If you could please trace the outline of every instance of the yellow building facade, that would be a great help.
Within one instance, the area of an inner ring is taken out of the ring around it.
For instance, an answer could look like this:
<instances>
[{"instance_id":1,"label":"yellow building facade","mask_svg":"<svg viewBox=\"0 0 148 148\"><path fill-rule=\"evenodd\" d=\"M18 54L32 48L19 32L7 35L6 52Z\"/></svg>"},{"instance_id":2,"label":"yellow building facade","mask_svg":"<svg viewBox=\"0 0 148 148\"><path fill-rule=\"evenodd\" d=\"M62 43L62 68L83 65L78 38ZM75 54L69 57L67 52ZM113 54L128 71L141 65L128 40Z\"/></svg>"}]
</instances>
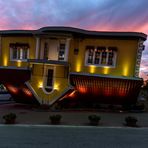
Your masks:
<instances>
[{"instance_id":1,"label":"yellow building facade","mask_svg":"<svg viewBox=\"0 0 148 148\"><path fill-rule=\"evenodd\" d=\"M86 104L107 103L112 104L135 103L138 93L143 82L139 77L139 70L142 52L144 49L143 43L146 39L146 35L142 33L132 32L103 32L91 31L68 27L45 27L38 30L16 30L0 31L0 81L6 87L9 92L17 102L31 103L46 104L51 105L57 102L72 102L73 99L76 105L81 104Z\"/></svg>"}]
</instances>

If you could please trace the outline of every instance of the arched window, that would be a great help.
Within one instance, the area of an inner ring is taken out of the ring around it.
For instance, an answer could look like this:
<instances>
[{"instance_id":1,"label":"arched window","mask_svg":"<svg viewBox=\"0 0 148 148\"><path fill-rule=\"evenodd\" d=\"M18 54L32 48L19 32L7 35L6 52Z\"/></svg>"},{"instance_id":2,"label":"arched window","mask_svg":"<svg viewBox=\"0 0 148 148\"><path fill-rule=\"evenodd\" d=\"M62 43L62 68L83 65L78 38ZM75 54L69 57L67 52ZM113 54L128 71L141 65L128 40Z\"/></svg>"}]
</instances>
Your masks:
<instances>
[{"instance_id":1,"label":"arched window","mask_svg":"<svg viewBox=\"0 0 148 148\"><path fill-rule=\"evenodd\" d=\"M53 82L54 74L54 70L50 68L45 68L44 77L44 87L43 88L46 93L50 93L53 89Z\"/></svg>"}]
</instances>

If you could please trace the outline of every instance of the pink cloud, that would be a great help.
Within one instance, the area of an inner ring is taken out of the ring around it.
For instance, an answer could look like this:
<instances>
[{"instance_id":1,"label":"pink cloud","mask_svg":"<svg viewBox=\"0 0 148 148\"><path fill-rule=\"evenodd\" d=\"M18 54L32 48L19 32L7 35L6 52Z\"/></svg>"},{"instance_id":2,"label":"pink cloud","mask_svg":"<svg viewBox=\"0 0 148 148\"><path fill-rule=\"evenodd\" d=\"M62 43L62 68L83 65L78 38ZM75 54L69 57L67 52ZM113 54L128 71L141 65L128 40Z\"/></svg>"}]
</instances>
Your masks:
<instances>
[{"instance_id":1,"label":"pink cloud","mask_svg":"<svg viewBox=\"0 0 148 148\"><path fill-rule=\"evenodd\" d=\"M129 0L120 1L114 0L87 0L86 2L78 0L69 0L71 1L63 0L10 0L6 0L4 1L0 1L0 17L1 15L0 24L0 30L13 29L37 29L46 26L70 26L85 29L95 30L100 31L130 31L143 32L148 34L148 10L147 8L148 4L148 0L139 0L135 1ZM148 71L148 65L146 64L147 60L146 58L148 54L148 42L146 42L146 48L143 55L141 67L141 72L147 75Z\"/></svg>"}]
</instances>

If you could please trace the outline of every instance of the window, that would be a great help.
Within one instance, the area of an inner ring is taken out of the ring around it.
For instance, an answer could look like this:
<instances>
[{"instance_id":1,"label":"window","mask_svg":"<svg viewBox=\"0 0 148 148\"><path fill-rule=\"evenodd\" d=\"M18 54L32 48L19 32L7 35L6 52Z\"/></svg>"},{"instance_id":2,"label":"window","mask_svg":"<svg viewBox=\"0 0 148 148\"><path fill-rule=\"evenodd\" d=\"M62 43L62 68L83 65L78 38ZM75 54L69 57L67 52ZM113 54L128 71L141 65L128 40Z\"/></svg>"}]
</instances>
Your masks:
<instances>
[{"instance_id":1,"label":"window","mask_svg":"<svg viewBox=\"0 0 148 148\"><path fill-rule=\"evenodd\" d=\"M100 52L102 53L101 58L101 65L106 65L107 57L107 52L109 52L105 49L104 49Z\"/></svg>"},{"instance_id":2,"label":"window","mask_svg":"<svg viewBox=\"0 0 148 148\"><path fill-rule=\"evenodd\" d=\"M59 50L58 60L63 61L64 61L65 55L65 44L64 43L60 43Z\"/></svg>"},{"instance_id":3,"label":"window","mask_svg":"<svg viewBox=\"0 0 148 148\"><path fill-rule=\"evenodd\" d=\"M94 51L94 47L89 47L88 52L88 61L87 59L88 64L93 64L93 57Z\"/></svg>"},{"instance_id":4,"label":"window","mask_svg":"<svg viewBox=\"0 0 148 148\"><path fill-rule=\"evenodd\" d=\"M10 59L13 60L26 60L29 56L29 45L24 43L11 43L10 46Z\"/></svg>"},{"instance_id":5,"label":"window","mask_svg":"<svg viewBox=\"0 0 148 148\"><path fill-rule=\"evenodd\" d=\"M53 69L47 69L46 73L47 75L46 74L45 78L44 84L45 83L44 85L46 92L51 92L53 89Z\"/></svg>"},{"instance_id":6,"label":"window","mask_svg":"<svg viewBox=\"0 0 148 148\"><path fill-rule=\"evenodd\" d=\"M117 48L115 47L111 47L105 48L107 47L101 47L87 46L86 49L86 57L85 61L86 65L90 65L103 66L107 66L111 67L115 66L116 58L116 54Z\"/></svg>"},{"instance_id":7,"label":"window","mask_svg":"<svg viewBox=\"0 0 148 148\"><path fill-rule=\"evenodd\" d=\"M100 62L101 50L100 49L96 49L95 52L95 57L94 64L99 64Z\"/></svg>"},{"instance_id":8,"label":"window","mask_svg":"<svg viewBox=\"0 0 148 148\"><path fill-rule=\"evenodd\" d=\"M21 53L20 59L27 59L28 57L28 49L23 49Z\"/></svg>"},{"instance_id":9,"label":"window","mask_svg":"<svg viewBox=\"0 0 148 148\"><path fill-rule=\"evenodd\" d=\"M48 43L46 41L44 44L44 59L48 59Z\"/></svg>"}]
</instances>

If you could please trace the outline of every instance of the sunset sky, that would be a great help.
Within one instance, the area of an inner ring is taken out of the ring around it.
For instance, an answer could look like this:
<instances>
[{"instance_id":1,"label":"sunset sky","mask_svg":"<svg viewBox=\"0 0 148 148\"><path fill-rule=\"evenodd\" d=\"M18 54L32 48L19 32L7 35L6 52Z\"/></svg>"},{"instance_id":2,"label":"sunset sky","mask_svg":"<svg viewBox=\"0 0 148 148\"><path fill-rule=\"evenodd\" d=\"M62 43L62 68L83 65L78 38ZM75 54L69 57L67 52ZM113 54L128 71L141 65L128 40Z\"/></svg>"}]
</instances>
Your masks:
<instances>
[{"instance_id":1,"label":"sunset sky","mask_svg":"<svg viewBox=\"0 0 148 148\"><path fill-rule=\"evenodd\" d=\"M67 26L76 27L84 29L94 30L101 31L131 31L142 32L148 35L148 0L0 0L0 30L15 29L38 29L45 26ZM147 78L148 70L148 39L145 43L146 47L143 53L141 67L141 76Z\"/></svg>"}]
</instances>

